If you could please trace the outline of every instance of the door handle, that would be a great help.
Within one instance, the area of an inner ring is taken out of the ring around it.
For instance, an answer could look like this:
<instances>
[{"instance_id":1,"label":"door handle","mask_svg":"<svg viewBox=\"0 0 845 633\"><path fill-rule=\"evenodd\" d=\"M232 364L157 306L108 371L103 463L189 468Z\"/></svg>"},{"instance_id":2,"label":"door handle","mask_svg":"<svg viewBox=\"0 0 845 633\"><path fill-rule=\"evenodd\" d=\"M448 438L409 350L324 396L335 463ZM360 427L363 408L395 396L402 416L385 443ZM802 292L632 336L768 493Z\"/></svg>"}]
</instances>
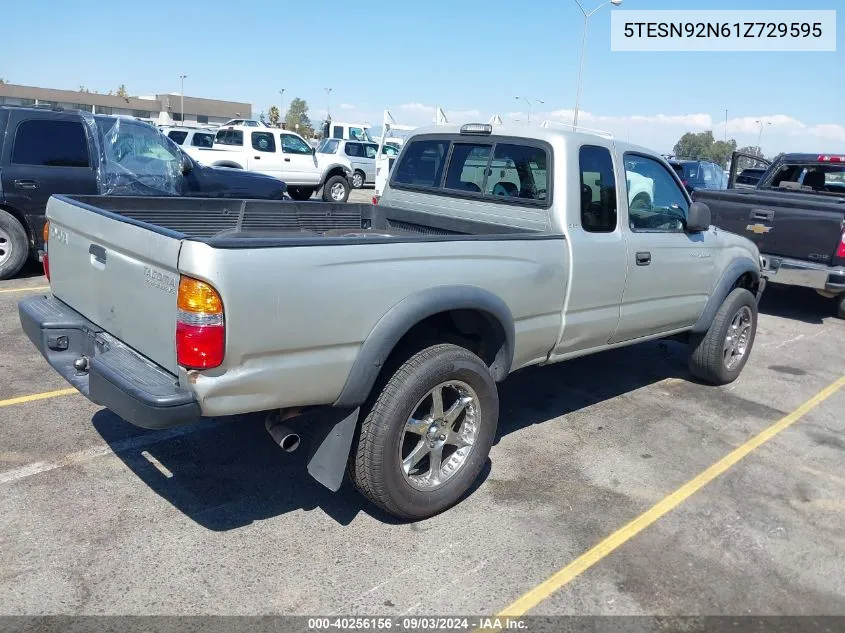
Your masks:
<instances>
[{"instance_id":1,"label":"door handle","mask_svg":"<svg viewBox=\"0 0 845 633\"><path fill-rule=\"evenodd\" d=\"M651 263L651 252L636 252L636 264L639 266L645 266Z\"/></svg>"},{"instance_id":2,"label":"door handle","mask_svg":"<svg viewBox=\"0 0 845 633\"><path fill-rule=\"evenodd\" d=\"M15 187L19 189L38 189L38 183L36 180L28 179L15 179L13 182Z\"/></svg>"},{"instance_id":3,"label":"door handle","mask_svg":"<svg viewBox=\"0 0 845 633\"><path fill-rule=\"evenodd\" d=\"M289 158L284 158L284 162L290 162L291 159Z\"/></svg>"},{"instance_id":4,"label":"door handle","mask_svg":"<svg viewBox=\"0 0 845 633\"><path fill-rule=\"evenodd\" d=\"M256 160L260 160L262 158L259 156L254 156L255 161Z\"/></svg>"},{"instance_id":5,"label":"door handle","mask_svg":"<svg viewBox=\"0 0 845 633\"><path fill-rule=\"evenodd\" d=\"M774 220L774 210L762 209L752 209L750 213L752 220L768 221L770 222Z\"/></svg>"}]
</instances>

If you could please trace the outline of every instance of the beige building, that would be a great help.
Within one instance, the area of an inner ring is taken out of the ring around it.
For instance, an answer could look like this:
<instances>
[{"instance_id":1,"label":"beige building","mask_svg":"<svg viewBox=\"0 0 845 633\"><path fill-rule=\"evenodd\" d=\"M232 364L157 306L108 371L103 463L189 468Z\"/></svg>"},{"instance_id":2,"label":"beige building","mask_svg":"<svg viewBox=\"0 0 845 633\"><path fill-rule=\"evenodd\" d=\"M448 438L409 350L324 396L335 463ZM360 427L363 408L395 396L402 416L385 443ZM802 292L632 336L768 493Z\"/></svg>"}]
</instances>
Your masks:
<instances>
[{"instance_id":1,"label":"beige building","mask_svg":"<svg viewBox=\"0 0 845 633\"><path fill-rule=\"evenodd\" d=\"M136 117L160 125L179 125L182 120L182 110L184 106L184 125L219 125L233 118L252 118L252 105L248 103L225 101L186 96L182 99L179 94L159 94L152 96L130 96L126 97L88 92L42 88L5 83L0 85L0 105L20 105L29 106L38 105L57 106L69 109L78 109L100 114L124 115Z\"/></svg>"}]
</instances>

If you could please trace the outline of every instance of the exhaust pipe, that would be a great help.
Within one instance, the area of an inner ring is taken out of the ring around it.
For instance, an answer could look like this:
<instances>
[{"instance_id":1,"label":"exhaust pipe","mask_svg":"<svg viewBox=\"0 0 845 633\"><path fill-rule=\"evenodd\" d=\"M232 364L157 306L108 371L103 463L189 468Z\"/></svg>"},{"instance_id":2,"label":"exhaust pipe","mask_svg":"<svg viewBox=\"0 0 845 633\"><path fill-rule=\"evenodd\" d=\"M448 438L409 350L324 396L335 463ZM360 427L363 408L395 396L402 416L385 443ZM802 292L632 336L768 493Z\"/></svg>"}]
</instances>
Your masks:
<instances>
[{"instance_id":1,"label":"exhaust pipe","mask_svg":"<svg viewBox=\"0 0 845 633\"><path fill-rule=\"evenodd\" d=\"M288 428L281 421L282 417L279 412L275 412L267 416L265 423L265 428L276 444L280 446L285 452L292 453L300 446L301 440L299 435Z\"/></svg>"}]
</instances>

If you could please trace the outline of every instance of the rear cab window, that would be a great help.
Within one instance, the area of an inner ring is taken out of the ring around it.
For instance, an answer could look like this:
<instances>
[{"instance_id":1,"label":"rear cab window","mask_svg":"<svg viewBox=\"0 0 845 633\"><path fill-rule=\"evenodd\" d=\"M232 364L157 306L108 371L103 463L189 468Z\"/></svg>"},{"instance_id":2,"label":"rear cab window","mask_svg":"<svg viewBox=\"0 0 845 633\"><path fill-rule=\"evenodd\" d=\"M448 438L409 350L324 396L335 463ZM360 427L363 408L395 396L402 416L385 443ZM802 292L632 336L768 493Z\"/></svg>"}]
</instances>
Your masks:
<instances>
[{"instance_id":1,"label":"rear cab window","mask_svg":"<svg viewBox=\"0 0 845 633\"><path fill-rule=\"evenodd\" d=\"M243 146L243 132L240 130L224 129L226 130L219 130L216 135L214 142L222 145Z\"/></svg>"},{"instance_id":2,"label":"rear cab window","mask_svg":"<svg viewBox=\"0 0 845 633\"><path fill-rule=\"evenodd\" d=\"M187 137L189 133L186 131L170 131L167 136L177 144L182 145Z\"/></svg>"},{"instance_id":3,"label":"rear cab window","mask_svg":"<svg viewBox=\"0 0 845 633\"><path fill-rule=\"evenodd\" d=\"M213 146L214 138L214 134L210 133L195 133L191 140L191 146L198 147L206 148L210 148Z\"/></svg>"},{"instance_id":4,"label":"rear cab window","mask_svg":"<svg viewBox=\"0 0 845 633\"><path fill-rule=\"evenodd\" d=\"M615 232L617 225L617 201L614 169L610 151L604 147L584 145L579 149L579 163L581 186L581 219L582 227L585 231L599 233Z\"/></svg>"},{"instance_id":5,"label":"rear cab window","mask_svg":"<svg viewBox=\"0 0 845 633\"><path fill-rule=\"evenodd\" d=\"M87 137L82 122L76 121L31 119L19 124L16 131L12 152L11 162L17 164L51 167L80 167L85 168L90 166L90 160Z\"/></svg>"},{"instance_id":6,"label":"rear cab window","mask_svg":"<svg viewBox=\"0 0 845 633\"><path fill-rule=\"evenodd\" d=\"M493 202L506 198L507 202L548 207L550 203L548 172L552 148L543 142L524 139L461 136L460 138L420 138L409 142L392 173L391 186L396 188L425 189L425 193L438 193L442 195L466 195Z\"/></svg>"}]
</instances>

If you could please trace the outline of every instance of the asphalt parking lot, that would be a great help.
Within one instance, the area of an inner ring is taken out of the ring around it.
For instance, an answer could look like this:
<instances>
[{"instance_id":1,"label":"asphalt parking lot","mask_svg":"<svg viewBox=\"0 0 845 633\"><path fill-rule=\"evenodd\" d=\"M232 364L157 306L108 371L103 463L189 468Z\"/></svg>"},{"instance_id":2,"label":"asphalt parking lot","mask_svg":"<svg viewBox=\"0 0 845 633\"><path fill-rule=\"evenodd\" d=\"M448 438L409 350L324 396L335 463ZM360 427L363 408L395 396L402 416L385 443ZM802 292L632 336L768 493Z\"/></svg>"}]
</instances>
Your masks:
<instances>
[{"instance_id":1,"label":"asphalt parking lot","mask_svg":"<svg viewBox=\"0 0 845 633\"><path fill-rule=\"evenodd\" d=\"M273 445L259 416L213 420L177 430L150 432L133 427L72 391L44 362L19 328L16 302L45 285L35 268L21 278L0 283L0 607L2 614L496 614L506 607L531 614L730 615L756 614L845 615L845 468L845 389L822 391L845 375L845 322L835 319L832 305L810 292L770 287L763 298L758 334L750 362L738 382L720 389L694 383L687 371L684 345L654 342L515 374L502 386L500 431L480 483L461 504L432 520L402 524L367 505L348 483L334 495L306 476L300 452L288 456ZM743 457L701 488L686 484L740 446ZM751 451L744 443L780 420L782 431ZM610 553L593 547L613 533Z\"/></svg>"}]
</instances>

